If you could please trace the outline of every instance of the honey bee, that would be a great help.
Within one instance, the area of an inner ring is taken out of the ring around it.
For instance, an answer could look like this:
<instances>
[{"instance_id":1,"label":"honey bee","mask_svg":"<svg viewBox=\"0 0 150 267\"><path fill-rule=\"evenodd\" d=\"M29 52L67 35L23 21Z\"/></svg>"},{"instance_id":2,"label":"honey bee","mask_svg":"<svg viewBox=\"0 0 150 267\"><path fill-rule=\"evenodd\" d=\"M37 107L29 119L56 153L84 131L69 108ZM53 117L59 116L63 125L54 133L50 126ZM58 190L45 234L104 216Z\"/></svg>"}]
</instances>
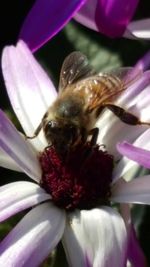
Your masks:
<instances>
[{"instance_id":1,"label":"honey bee","mask_svg":"<svg viewBox=\"0 0 150 267\"><path fill-rule=\"evenodd\" d=\"M121 77L123 72L121 69L119 76L113 73L104 73L96 74L90 66L86 57L81 52L75 51L68 56L64 61L61 69L60 76L58 97L46 112L40 124L37 128L33 136L28 138L33 138L37 136L42 128L49 146L51 143L60 154L67 152L81 142L82 143L86 142L91 135L91 142L94 146L96 142L98 133L98 128L95 127L95 123L105 108L110 110L125 123L132 125L145 124L150 125L149 123L141 122L138 117L128 112L121 107L114 104L114 102L117 98L130 84L136 80L138 75L131 79L126 79Z\"/></svg>"}]
</instances>

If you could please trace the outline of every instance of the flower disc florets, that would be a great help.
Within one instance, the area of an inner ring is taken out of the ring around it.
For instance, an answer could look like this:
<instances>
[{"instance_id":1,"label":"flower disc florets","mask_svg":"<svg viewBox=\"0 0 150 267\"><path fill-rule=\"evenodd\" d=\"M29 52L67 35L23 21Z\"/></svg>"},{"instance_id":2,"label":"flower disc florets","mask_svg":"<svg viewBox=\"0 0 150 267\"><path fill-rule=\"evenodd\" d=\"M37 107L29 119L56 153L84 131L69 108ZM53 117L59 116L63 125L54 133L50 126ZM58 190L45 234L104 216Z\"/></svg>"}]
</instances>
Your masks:
<instances>
[{"instance_id":1,"label":"flower disc florets","mask_svg":"<svg viewBox=\"0 0 150 267\"><path fill-rule=\"evenodd\" d=\"M102 205L108 203L110 194L110 186L112 179L113 161L113 157L103 150L97 145L93 147L89 142L84 145L79 145L74 148L64 159L59 156L53 146L46 148L42 154L41 152L40 159L43 173L42 174L41 185L52 197L53 202L58 206L67 210L72 210L76 208L81 209L89 209L94 207L98 205Z\"/></svg>"}]
</instances>

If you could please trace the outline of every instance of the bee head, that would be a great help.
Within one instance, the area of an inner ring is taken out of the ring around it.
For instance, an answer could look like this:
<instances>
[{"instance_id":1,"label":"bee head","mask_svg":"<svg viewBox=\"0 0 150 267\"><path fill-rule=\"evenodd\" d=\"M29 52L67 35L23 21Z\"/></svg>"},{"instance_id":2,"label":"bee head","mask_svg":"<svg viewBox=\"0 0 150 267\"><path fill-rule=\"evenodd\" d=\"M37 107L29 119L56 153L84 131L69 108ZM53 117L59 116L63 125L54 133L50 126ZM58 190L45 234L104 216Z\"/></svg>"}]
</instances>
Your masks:
<instances>
[{"instance_id":1,"label":"bee head","mask_svg":"<svg viewBox=\"0 0 150 267\"><path fill-rule=\"evenodd\" d=\"M55 120L51 120L49 121L48 121L44 128L45 136L48 142L49 143L53 144L58 152L63 152L68 151L71 146L73 146L73 145L79 137L80 133L79 129L75 124L67 122Z\"/></svg>"}]
</instances>

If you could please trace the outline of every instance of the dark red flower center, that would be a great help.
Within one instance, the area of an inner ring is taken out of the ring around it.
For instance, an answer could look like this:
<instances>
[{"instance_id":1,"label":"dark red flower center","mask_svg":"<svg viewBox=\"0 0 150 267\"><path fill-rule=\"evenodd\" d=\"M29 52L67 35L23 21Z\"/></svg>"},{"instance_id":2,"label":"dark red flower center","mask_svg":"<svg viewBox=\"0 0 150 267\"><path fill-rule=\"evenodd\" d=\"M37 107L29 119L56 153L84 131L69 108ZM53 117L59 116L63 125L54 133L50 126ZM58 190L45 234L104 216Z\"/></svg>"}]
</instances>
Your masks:
<instances>
[{"instance_id":1,"label":"dark red flower center","mask_svg":"<svg viewBox=\"0 0 150 267\"><path fill-rule=\"evenodd\" d=\"M112 179L112 172L114 163L113 161L113 157L103 150L102 147L97 145L93 147L89 142L84 145L79 145L71 151L69 155L64 159L58 156L54 147L53 146L46 148L40 156L40 161L42 168L43 173L42 174L41 185L52 197L53 202L58 206L67 210L72 210L76 208L81 209L90 209L96 206L101 205L107 204L109 200L110 194L110 186Z\"/></svg>"}]
</instances>

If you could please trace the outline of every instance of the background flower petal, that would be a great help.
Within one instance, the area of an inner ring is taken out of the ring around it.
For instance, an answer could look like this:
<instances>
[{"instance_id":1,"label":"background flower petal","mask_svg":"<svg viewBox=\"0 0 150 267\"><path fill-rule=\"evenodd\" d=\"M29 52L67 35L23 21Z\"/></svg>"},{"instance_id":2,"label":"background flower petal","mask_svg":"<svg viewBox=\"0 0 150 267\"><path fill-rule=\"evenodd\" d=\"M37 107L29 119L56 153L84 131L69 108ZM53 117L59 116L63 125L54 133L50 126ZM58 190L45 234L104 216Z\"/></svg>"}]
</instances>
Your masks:
<instances>
[{"instance_id":1,"label":"background flower petal","mask_svg":"<svg viewBox=\"0 0 150 267\"><path fill-rule=\"evenodd\" d=\"M34 183L23 181L19 181L21 182L14 182L0 187L0 221L3 221L15 214L28 208L38 204L48 199L50 199L50 195L45 192L44 189L40 188L40 186Z\"/></svg>"},{"instance_id":2,"label":"background flower petal","mask_svg":"<svg viewBox=\"0 0 150 267\"><path fill-rule=\"evenodd\" d=\"M124 32L126 28L126 27L132 18L139 2L139 0L122 0L120 5L120 0L97 0L96 17L95 15L96 22L100 32L104 33L106 36L113 37L121 37Z\"/></svg>"},{"instance_id":3,"label":"background flower petal","mask_svg":"<svg viewBox=\"0 0 150 267\"><path fill-rule=\"evenodd\" d=\"M17 266L32 267L39 266L48 255L52 249L56 246L60 239L63 233L65 224L65 219L64 212L54 207L49 203L46 203L39 205L28 213L17 225L7 236L0 244L0 265L4 267L19 267Z\"/></svg>"},{"instance_id":4,"label":"background flower petal","mask_svg":"<svg viewBox=\"0 0 150 267\"><path fill-rule=\"evenodd\" d=\"M28 142L24 140L24 139L19 133L13 125L8 119L2 111L0 109L0 148L4 150L19 166L28 176L37 181L39 181L41 177L41 170L39 162L37 156L35 152L31 147Z\"/></svg>"},{"instance_id":5,"label":"background flower petal","mask_svg":"<svg viewBox=\"0 0 150 267\"><path fill-rule=\"evenodd\" d=\"M146 204L150 204L150 175L145 176L141 177L128 182L122 183L116 183L112 188L112 195L111 200L116 202L123 203L129 203Z\"/></svg>"},{"instance_id":6,"label":"background flower petal","mask_svg":"<svg viewBox=\"0 0 150 267\"><path fill-rule=\"evenodd\" d=\"M146 71L146 73L150 71L148 71L150 67L150 51L148 50L148 51L146 54L145 53L143 57L138 60L134 68L134 69L138 69L144 71Z\"/></svg>"},{"instance_id":7,"label":"background flower petal","mask_svg":"<svg viewBox=\"0 0 150 267\"><path fill-rule=\"evenodd\" d=\"M124 33L124 37L130 38L133 39L139 38L142 39L148 39L149 41L150 37L150 19L148 18L149 19L144 19L136 21L130 22L125 32Z\"/></svg>"},{"instance_id":8,"label":"background flower petal","mask_svg":"<svg viewBox=\"0 0 150 267\"><path fill-rule=\"evenodd\" d=\"M84 210L73 213L69 215L69 219L65 231L63 239L63 244L71 266L76 267L76 266L80 267L87 266L97 267L101 266L105 267L112 266L123 267L126 254L126 238L127 238L125 226L123 220L118 213L109 207L101 207L101 209L95 209L88 211Z\"/></svg>"},{"instance_id":9,"label":"background flower petal","mask_svg":"<svg viewBox=\"0 0 150 267\"><path fill-rule=\"evenodd\" d=\"M20 38L24 40L29 46L32 51L36 50L51 38L59 32L80 8L86 1L87 0L60 0L62 1L57 0L53 1L54 0L37 0L25 20L20 33Z\"/></svg>"},{"instance_id":10,"label":"background flower petal","mask_svg":"<svg viewBox=\"0 0 150 267\"><path fill-rule=\"evenodd\" d=\"M77 21L87 27L96 31L98 31L98 28L95 21L95 15L97 3L97 0L88 0L75 15L74 18Z\"/></svg>"},{"instance_id":11,"label":"background flower petal","mask_svg":"<svg viewBox=\"0 0 150 267\"><path fill-rule=\"evenodd\" d=\"M15 112L26 134L26 135L33 136L35 130L38 126L43 116L47 109L51 104L54 100L56 96L56 92L54 87L50 79L42 68L35 59L30 51L24 43L21 40L16 47L13 46L7 47L3 50L2 59L2 64L3 74L6 86L7 91L12 105ZM39 137L42 143L38 140L36 142L36 145L38 141L39 148L43 148L45 145L44 139L39 134Z\"/></svg>"}]
</instances>

